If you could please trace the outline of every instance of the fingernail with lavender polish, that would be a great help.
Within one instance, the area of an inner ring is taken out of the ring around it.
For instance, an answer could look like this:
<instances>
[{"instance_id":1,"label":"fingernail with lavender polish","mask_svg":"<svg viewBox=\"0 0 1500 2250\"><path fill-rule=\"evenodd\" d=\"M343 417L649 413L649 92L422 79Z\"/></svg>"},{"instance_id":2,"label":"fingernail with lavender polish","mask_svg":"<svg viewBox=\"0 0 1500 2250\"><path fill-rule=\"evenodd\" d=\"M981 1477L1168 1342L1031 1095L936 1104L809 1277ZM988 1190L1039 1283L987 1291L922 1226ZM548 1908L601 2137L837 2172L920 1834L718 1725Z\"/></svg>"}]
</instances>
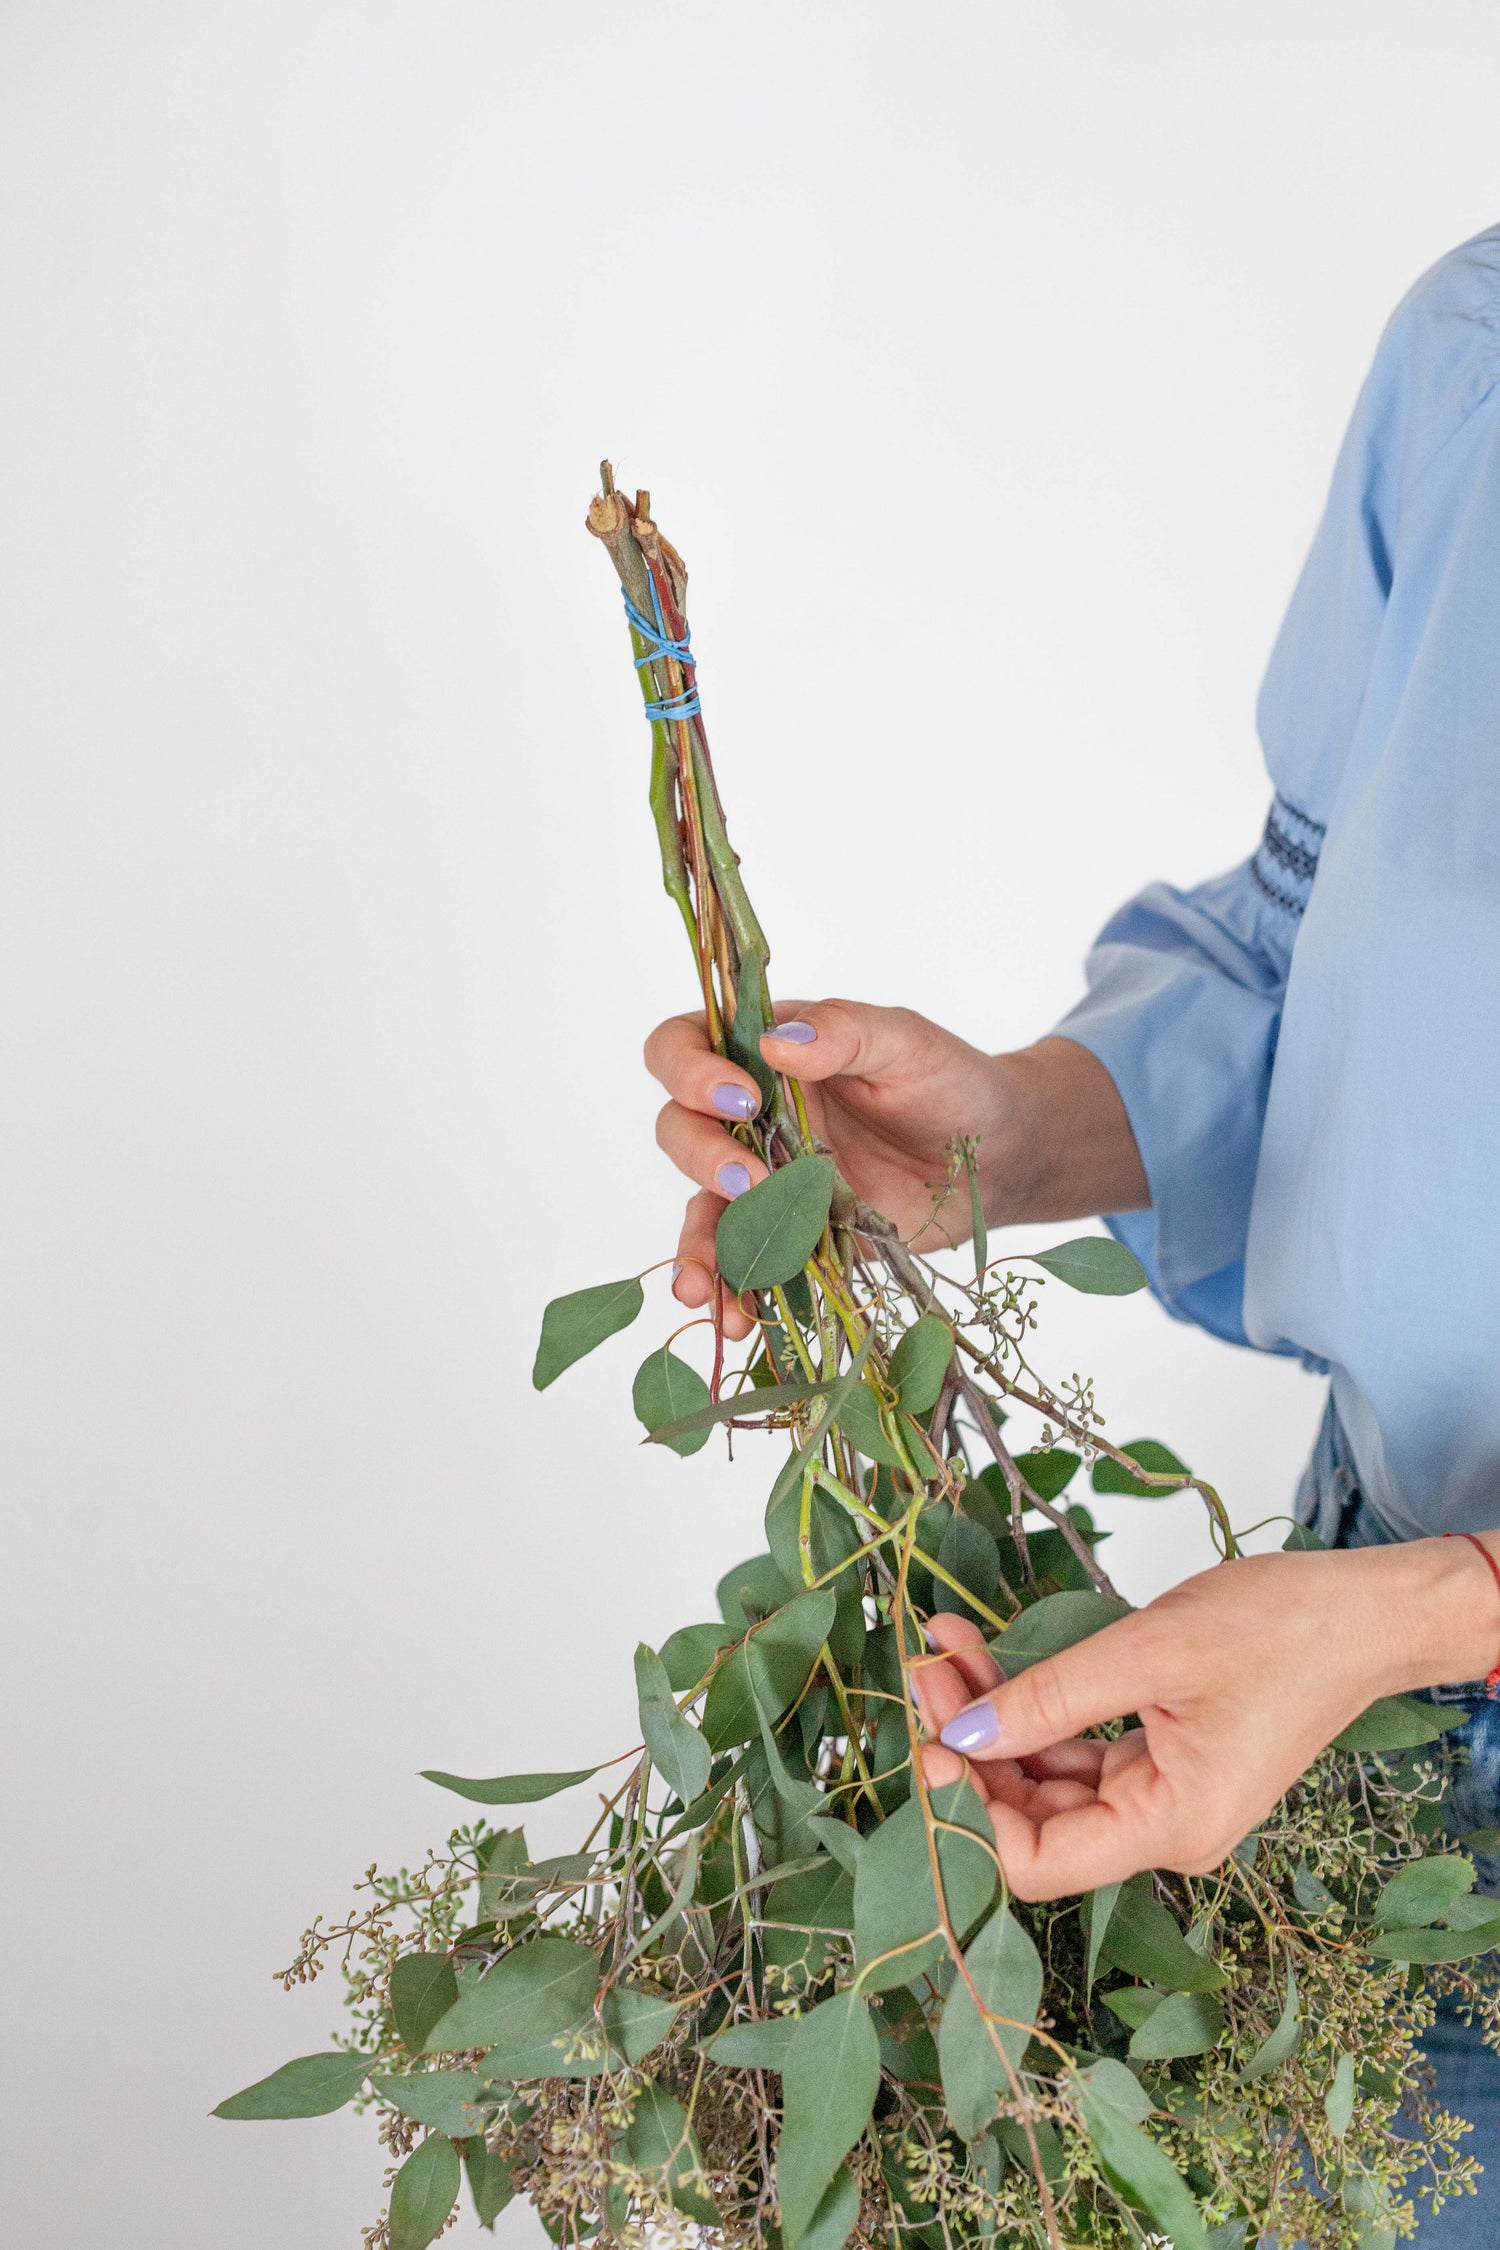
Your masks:
<instances>
[{"instance_id":1,"label":"fingernail with lavender polish","mask_svg":"<svg viewBox=\"0 0 1500 2250\"><path fill-rule=\"evenodd\" d=\"M712 1097L713 1107L722 1116L743 1122L749 1121L757 1112L759 1105L757 1096L745 1088L731 1084L722 1084L713 1089Z\"/></svg>"},{"instance_id":2,"label":"fingernail with lavender polish","mask_svg":"<svg viewBox=\"0 0 1500 2250\"><path fill-rule=\"evenodd\" d=\"M729 1161L719 1167L715 1175L716 1186L721 1194L732 1201L750 1187L750 1173L744 1163Z\"/></svg>"},{"instance_id":3,"label":"fingernail with lavender polish","mask_svg":"<svg viewBox=\"0 0 1500 2250\"><path fill-rule=\"evenodd\" d=\"M765 1035L800 1045L813 1043L817 1036L815 1027L802 1021L793 1020L778 1024Z\"/></svg>"},{"instance_id":4,"label":"fingernail with lavender polish","mask_svg":"<svg viewBox=\"0 0 1500 2250\"><path fill-rule=\"evenodd\" d=\"M923 1623L921 1630L923 1639L929 1650L936 1652L939 1648L939 1644L933 1633L931 1626Z\"/></svg>"},{"instance_id":5,"label":"fingernail with lavender polish","mask_svg":"<svg viewBox=\"0 0 1500 2250\"><path fill-rule=\"evenodd\" d=\"M980 1702L961 1712L942 1729L940 1739L944 1745L961 1754L970 1754L989 1748L997 1741L1000 1730L997 1716L990 1702Z\"/></svg>"}]
</instances>

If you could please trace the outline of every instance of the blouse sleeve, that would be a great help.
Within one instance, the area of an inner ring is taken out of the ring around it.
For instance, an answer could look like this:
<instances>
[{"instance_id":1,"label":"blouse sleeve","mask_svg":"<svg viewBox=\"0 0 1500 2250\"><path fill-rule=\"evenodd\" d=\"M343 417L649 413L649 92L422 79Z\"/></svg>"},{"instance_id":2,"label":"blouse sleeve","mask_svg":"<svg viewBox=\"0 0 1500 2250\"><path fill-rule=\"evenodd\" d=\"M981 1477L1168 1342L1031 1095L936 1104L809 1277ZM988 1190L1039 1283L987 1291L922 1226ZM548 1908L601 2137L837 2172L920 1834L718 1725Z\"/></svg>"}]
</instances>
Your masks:
<instances>
[{"instance_id":1,"label":"blouse sleeve","mask_svg":"<svg viewBox=\"0 0 1500 2250\"><path fill-rule=\"evenodd\" d=\"M1261 1137L1293 939L1316 868L1322 828L1278 795L1257 854L1242 866L1186 892L1154 883L1120 909L1102 931L1087 961L1088 994L1055 1029L1093 1052L1109 1072L1125 1104L1151 1189L1150 1210L1110 1216L1105 1223L1139 1258L1166 1309L1230 1341L1242 1343L1244 1258Z\"/></svg>"}]
</instances>

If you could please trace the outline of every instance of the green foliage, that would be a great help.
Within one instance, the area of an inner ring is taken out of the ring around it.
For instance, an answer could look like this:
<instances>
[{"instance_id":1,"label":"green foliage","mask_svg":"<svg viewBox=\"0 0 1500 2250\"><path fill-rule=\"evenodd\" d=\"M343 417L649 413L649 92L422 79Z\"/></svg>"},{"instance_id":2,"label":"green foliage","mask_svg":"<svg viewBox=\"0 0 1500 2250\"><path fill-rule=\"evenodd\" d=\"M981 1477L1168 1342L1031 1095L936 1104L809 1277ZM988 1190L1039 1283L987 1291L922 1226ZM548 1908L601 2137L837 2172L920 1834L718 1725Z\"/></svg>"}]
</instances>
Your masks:
<instances>
[{"instance_id":1,"label":"green foliage","mask_svg":"<svg viewBox=\"0 0 1500 2250\"><path fill-rule=\"evenodd\" d=\"M541 1801L592 1778L598 1767L568 1771L538 1773L482 1779L471 1779L435 1770L424 1770L420 1777L474 1802L489 1805L512 1805Z\"/></svg>"},{"instance_id":2,"label":"green foliage","mask_svg":"<svg viewBox=\"0 0 1500 2250\"><path fill-rule=\"evenodd\" d=\"M661 1658L644 1642L636 1650L635 1669L639 1714L644 1741L654 1763L684 1804L693 1802L707 1785L712 1759L709 1741L679 1712L669 1677Z\"/></svg>"},{"instance_id":3,"label":"green foliage","mask_svg":"<svg viewBox=\"0 0 1500 2250\"><path fill-rule=\"evenodd\" d=\"M782 2061L783 2108L777 2172L784 2238L792 2250L808 2232L841 2163L869 2122L880 2081L879 2041L863 1994L850 1988L819 2004L803 2017Z\"/></svg>"},{"instance_id":4,"label":"green foliage","mask_svg":"<svg viewBox=\"0 0 1500 2250\"><path fill-rule=\"evenodd\" d=\"M902 1335L892 1355L890 1371L903 1409L911 1415L926 1415L936 1406L955 1351L953 1331L939 1318L925 1313Z\"/></svg>"},{"instance_id":5,"label":"green foliage","mask_svg":"<svg viewBox=\"0 0 1500 2250\"><path fill-rule=\"evenodd\" d=\"M353 2098L371 2068L371 2058L339 2050L299 2057L219 2104L211 2114L229 2120L272 2120L324 2116L344 2106Z\"/></svg>"},{"instance_id":6,"label":"green foliage","mask_svg":"<svg viewBox=\"0 0 1500 2250\"><path fill-rule=\"evenodd\" d=\"M1374 1904L1374 1921L1383 1929L1408 1929L1426 1926L1444 1917L1457 1899L1472 1891L1475 1878L1474 1862L1458 1853L1418 1859L1399 1869L1383 1886ZM1500 1901L1491 1910L1500 1915Z\"/></svg>"},{"instance_id":7,"label":"green foliage","mask_svg":"<svg viewBox=\"0 0 1500 2250\"><path fill-rule=\"evenodd\" d=\"M402 1956L392 1969L390 1981L390 2005L400 2039L413 2054L423 2053L429 2032L458 1998L457 1980L448 1954L416 1952Z\"/></svg>"},{"instance_id":8,"label":"green foliage","mask_svg":"<svg viewBox=\"0 0 1500 2250\"><path fill-rule=\"evenodd\" d=\"M1016 1465L1029 1488L1039 1499L1050 1502L1058 1498L1071 1480L1080 1465L1081 1456L1067 1448L1055 1447L1047 1449L1023 1452L1016 1456ZM998 1471L985 1471L986 1481L998 1481Z\"/></svg>"},{"instance_id":9,"label":"green foliage","mask_svg":"<svg viewBox=\"0 0 1500 2250\"><path fill-rule=\"evenodd\" d=\"M1251 2083L1280 2068L1292 2057L1300 2043L1302 2032L1301 2004L1295 1969L1288 1970L1287 1996L1283 2010L1275 2026L1238 2074L1242 2082Z\"/></svg>"},{"instance_id":10,"label":"green foliage","mask_svg":"<svg viewBox=\"0 0 1500 2250\"><path fill-rule=\"evenodd\" d=\"M457 2140L478 2132L482 2121L478 2113L484 2104L485 2090L495 2083L490 2073L478 2070L442 2069L373 2076L370 2084L383 2100L420 2124Z\"/></svg>"},{"instance_id":11,"label":"green foliage","mask_svg":"<svg viewBox=\"0 0 1500 2250\"><path fill-rule=\"evenodd\" d=\"M596 1286L553 1300L545 1309L541 1336L533 1369L533 1386L540 1391L612 1335L633 1323L643 1308L644 1296L639 1278L633 1278Z\"/></svg>"},{"instance_id":12,"label":"green foliage","mask_svg":"<svg viewBox=\"0 0 1500 2250\"><path fill-rule=\"evenodd\" d=\"M1083 2124L1107 2175L1169 2236L1176 2250L1211 2250L1199 2207L1182 2178L1160 2147L1140 2129L1152 2105L1125 2066L1104 2058L1079 2075Z\"/></svg>"},{"instance_id":13,"label":"green foliage","mask_svg":"<svg viewBox=\"0 0 1500 2250\"><path fill-rule=\"evenodd\" d=\"M856 1951L863 1987L870 1992L907 1982L944 1952L923 1805L912 1797L875 1830L860 1853L854 1891ZM930 1793L931 1816L940 1825L936 1846L949 1920L961 1943L992 1899L997 1879L992 1832L981 1802L969 1782L962 1780Z\"/></svg>"},{"instance_id":14,"label":"green foliage","mask_svg":"<svg viewBox=\"0 0 1500 2250\"><path fill-rule=\"evenodd\" d=\"M1421 1747L1438 1740L1444 1733L1464 1724L1467 1713L1462 1709L1444 1709L1417 1698L1400 1696L1379 1699L1335 1738L1335 1746L1344 1751L1360 1753L1387 1753Z\"/></svg>"},{"instance_id":15,"label":"green foliage","mask_svg":"<svg viewBox=\"0 0 1500 2250\"><path fill-rule=\"evenodd\" d=\"M659 2086L648 2082L642 2086L623 2145L631 2166L658 2183L664 2199L690 2219L712 2227L720 2216L712 2199L703 2189L703 2157L685 2106Z\"/></svg>"},{"instance_id":16,"label":"green foliage","mask_svg":"<svg viewBox=\"0 0 1500 2250\"><path fill-rule=\"evenodd\" d=\"M1100 1959L1138 1978L1176 1992L1202 1993L1219 1990L1226 1982L1225 1972L1188 1942L1176 1918L1154 1894L1149 1876L1137 1876L1122 1884L1102 1940Z\"/></svg>"},{"instance_id":17,"label":"green foliage","mask_svg":"<svg viewBox=\"0 0 1500 2250\"><path fill-rule=\"evenodd\" d=\"M1130 1614L1129 1605L1091 1590L1050 1594L1023 1611L990 1645L1007 1678L1088 1638Z\"/></svg>"},{"instance_id":18,"label":"green foliage","mask_svg":"<svg viewBox=\"0 0 1500 2250\"><path fill-rule=\"evenodd\" d=\"M954 2127L964 2140L973 2140L993 2118L999 2098L1019 2085L1019 2071L1040 2006L1044 1979L1041 1959L1029 1934L1002 1903L988 1919L964 1952L965 1971L952 1984L940 2021L938 2047L944 2095Z\"/></svg>"},{"instance_id":19,"label":"green foliage","mask_svg":"<svg viewBox=\"0 0 1500 2250\"><path fill-rule=\"evenodd\" d=\"M1199 1992L1173 1992L1156 2002L1136 2029L1129 2043L1129 2054L1143 2060L1171 2060L1200 2055L1218 2044L1225 2030L1225 2017L1222 2005L1210 1995Z\"/></svg>"},{"instance_id":20,"label":"green foliage","mask_svg":"<svg viewBox=\"0 0 1500 2250\"><path fill-rule=\"evenodd\" d=\"M482 2226L492 2230L494 2221L513 2198L515 2189L509 2166L498 2152L489 2150L483 2140L471 2138L462 2144L463 2161L477 2218Z\"/></svg>"},{"instance_id":21,"label":"green foliage","mask_svg":"<svg viewBox=\"0 0 1500 2250\"><path fill-rule=\"evenodd\" d=\"M1092 1473L1092 1485L1095 1492L1149 1499L1169 1497L1176 1487L1152 1483L1133 1475L1113 1459L1101 1456L1095 1463ZM1188 1476L1186 1466L1167 1446L1154 1439L1142 1438L1118 1449L1152 1476Z\"/></svg>"},{"instance_id":22,"label":"green foliage","mask_svg":"<svg viewBox=\"0 0 1500 2250\"><path fill-rule=\"evenodd\" d=\"M1049 1250L1030 1254L1032 1261L1079 1292L1115 1296L1132 1294L1148 1286L1148 1275L1125 1245L1110 1237L1086 1236L1068 1241Z\"/></svg>"},{"instance_id":23,"label":"green foliage","mask_svg":"<svg viewBox=\"0 0 1500 2250\"><path fill-rule=\"evenodd\" d=\"M451 2140L436 2133L419 2144L398 2171L391 2189L389 2236L391 2250L425 2250L440 2234L459 2194L461 2178L459 2155Z\"/></svg>"},{"instance_id":24,"label":"green foliage","mask_svg":"<svg viewBox=\"0 0 1500 2250\"><path fill-rule=\"evenodd\" d=\"M695 1369L664 1347L649 1355L638 1370L633 1387L633 1406L637 1417L655 1440L686 1458L708 1444L711 1431L708 1426L681 1431L670 1426L711 1404L709 1387Z\"/></svg>"},{"instance_id":25,"label":"green foliage","mask_svg":"<svg viewBox=\"0 0 1500 2250\"><path fill-rule=\"evenodd\" d=\"M834 1164L827 1156L797 1156L726 1206L717 1228L716 1255L719 1270L729 1290L765 1289L788 1281L798 1274L816 1248L827 1224L834 1185Z\"/></svg>"}]
</instances>

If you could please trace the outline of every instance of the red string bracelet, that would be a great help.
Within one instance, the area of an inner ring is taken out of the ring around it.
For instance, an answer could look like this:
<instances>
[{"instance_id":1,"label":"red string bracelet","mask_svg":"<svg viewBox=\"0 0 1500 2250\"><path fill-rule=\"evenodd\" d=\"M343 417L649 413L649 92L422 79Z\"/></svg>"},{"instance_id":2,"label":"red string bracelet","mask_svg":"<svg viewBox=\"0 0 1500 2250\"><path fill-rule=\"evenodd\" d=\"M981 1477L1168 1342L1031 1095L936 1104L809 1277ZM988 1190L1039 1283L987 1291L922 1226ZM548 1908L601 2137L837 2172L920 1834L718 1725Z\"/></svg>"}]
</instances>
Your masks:
<instances>
[{"instance_id":1,"label":"red string bracelet","mask_svg":"<svg viewBox=\"0 0 1500 2250\"><path fill-rule=\"evenodd\" d=\"M1482 1557L1500 1590L1500 1568L1495 1559L1477 1536L1468 1532L1447 1532L1442 1536L1467 1540ZM1500 1661L1485 1678L1486 1693L1492 1700L1500 1695Z\"/></svg>"}]
</instances>

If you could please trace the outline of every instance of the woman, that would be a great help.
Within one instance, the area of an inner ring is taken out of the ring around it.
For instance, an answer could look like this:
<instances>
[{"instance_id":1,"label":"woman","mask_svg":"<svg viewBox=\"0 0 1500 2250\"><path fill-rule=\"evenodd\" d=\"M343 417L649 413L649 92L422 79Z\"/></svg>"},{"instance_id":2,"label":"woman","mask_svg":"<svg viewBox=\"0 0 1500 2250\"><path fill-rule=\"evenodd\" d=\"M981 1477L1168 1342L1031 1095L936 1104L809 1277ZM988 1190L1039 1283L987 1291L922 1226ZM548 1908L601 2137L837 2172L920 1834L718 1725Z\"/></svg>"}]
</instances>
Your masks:
<instances>
[{"instance_id":1,"label":"woman","mask_svg":"<svg viewBox=\"0 0 1500 2250\"><path fill-rule=\"evenodd\" d=\"M1333 1378L1324 1427L1298 1500L1329 1551L1257 1556L1186 1582L1129 1619L1005 1684L972 1627L940 1617L922 1689L934 1783L968 1767L987 1798L1010 1887L1028 1900L1063 1895L1157 1866L1197 1873L1215 1867L1336 1733L1378 1695L1443 1686L1470 1706L1454 1820L1463 1831L1500 1824L1500 1716L1483 1683L1500 1661L1500 539L1500 226L1443 259L1399 307L1384 335L1341 453L1325 515L1274 650L1258 713L1275 799L1254 858L1187 894L1153 883L1110 920L1088 962L1089 993L1049 1038L993 1058L915 1014L836 1000L787 1011L763 1052L806 1086L813 1121L857 1190L908 1232L922 1225L954 1135L976 1135L992 1224L1109 1214L1169 1311L1236 1342L1301 1357ZM657 1138L698 1189L688 1208L675 1293L689 1307L709 1303L717 1213L764 1171L726 1132L759 1105L751 1077L713 1054L698 1018L677 1018L652 1034L646 1060L669 1094ZM1500 2126L1500 2061L1449 2015L1428 2045L1448 2105L1475 2121L1481 2161ZM1493 2244L1500 2215L1500 2165L1480 2195L1426 2222L1424 2243ZM1105 1746L1082 1731L1133 1712L1143 1725ZM1480 1874L1500 1891L1500 1860L1487 1858Z\"/></svg>"}]
</instances>

